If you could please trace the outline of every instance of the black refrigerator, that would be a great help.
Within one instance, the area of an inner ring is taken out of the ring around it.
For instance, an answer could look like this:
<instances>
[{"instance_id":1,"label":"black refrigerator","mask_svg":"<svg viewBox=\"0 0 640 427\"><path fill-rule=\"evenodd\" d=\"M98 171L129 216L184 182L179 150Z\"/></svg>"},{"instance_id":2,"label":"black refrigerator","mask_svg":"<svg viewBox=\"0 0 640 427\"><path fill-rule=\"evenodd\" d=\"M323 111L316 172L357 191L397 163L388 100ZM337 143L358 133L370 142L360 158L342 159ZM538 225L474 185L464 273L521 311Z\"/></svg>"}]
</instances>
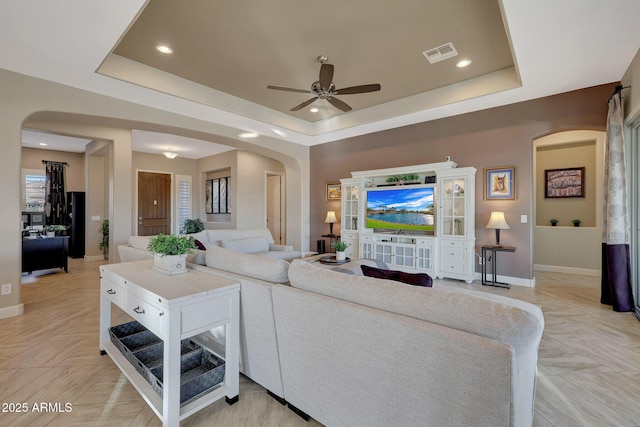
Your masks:
<instances>
[{"instance_id":1,"label":"black refrigerator","mask_svg":"<svg viewBox=\"0 0 640 427\"><path fill-rule=\"evenodd\" d=\"M68 252L70 257L75 258L84 258L85 252L85 192L67 192L67 205L68 223L66 224L68 228L67 233L69 236L69 245Z\"/></svg>"}]
</instances>

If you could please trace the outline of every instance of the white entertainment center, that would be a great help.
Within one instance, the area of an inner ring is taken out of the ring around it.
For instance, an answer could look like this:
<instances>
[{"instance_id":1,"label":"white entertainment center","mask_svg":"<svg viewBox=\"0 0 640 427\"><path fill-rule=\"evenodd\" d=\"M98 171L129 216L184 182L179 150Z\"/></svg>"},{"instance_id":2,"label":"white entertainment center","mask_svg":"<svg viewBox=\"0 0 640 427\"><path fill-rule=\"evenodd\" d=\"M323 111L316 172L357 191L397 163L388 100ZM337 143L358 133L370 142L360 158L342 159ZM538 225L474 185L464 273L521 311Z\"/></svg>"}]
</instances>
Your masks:
<instances>
[{"instance_id":1,"label":"white entertainment center","mask_svg":"<svg viewBox=\"0 0 640 427\"><path fill-rule=\"evenodd\" d=\"M385 169L351 172L351 178L341 179L342 192L341 201L341 240L348 243L347 256L354 258L373 258L384 262L391 268L411 272L425 272L433 277L457 279L472 283L475 273L474 262L475 240L475 167L458 168L456 162L444 162ZM367 197L372 189L396 189L405 188L434 189L433 200L434 206L432 231L414 231L393 227L389 229L375 228L373 220L367 221Z\"/></svg>"}]
</instances>

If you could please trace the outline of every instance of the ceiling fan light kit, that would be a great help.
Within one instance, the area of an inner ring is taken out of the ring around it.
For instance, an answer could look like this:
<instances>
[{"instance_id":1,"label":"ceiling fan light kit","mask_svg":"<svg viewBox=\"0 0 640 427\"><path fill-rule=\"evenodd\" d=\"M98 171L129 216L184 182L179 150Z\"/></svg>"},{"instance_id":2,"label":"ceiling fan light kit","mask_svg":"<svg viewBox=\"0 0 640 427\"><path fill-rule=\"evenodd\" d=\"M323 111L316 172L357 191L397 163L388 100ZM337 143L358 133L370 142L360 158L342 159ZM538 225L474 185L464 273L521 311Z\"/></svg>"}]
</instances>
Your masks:
<instances>
[{"instance_id":1,"label":"ceiling fan light kit","mask_svg":"<svg viewBox=\"0 0 640 427\"><path fill-rule=\"evenodd\" d=\"M354 86L341 89L336 89L334 82L333 84L334 65L327 63L329 57L322 55L317 58L321 65L318 81L312 83L310 90L306 90L270 85L266 87L269 89L313 94L312 98L299 104L289 111L298 111L319 99L327 100L332 106L344 112L352 111L352 107L341 100L335 97L335 95L341 95L356 94L372 92L381 90L381 84L371 84Z\"/></svg>"}]
</instances>

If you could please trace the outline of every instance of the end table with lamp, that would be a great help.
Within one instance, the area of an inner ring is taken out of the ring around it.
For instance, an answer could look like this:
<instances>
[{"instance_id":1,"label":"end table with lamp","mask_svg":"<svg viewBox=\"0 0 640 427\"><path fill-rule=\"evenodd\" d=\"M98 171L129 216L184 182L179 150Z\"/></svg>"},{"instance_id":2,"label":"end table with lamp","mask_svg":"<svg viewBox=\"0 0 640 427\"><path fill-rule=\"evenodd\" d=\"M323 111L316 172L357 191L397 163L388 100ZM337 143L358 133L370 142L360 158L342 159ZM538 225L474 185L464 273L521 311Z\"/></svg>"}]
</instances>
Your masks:
<instances>
[{"instance_id":1,"label":"end table with lamp","mask_svg":"<svg viewBox=\"0 0 640 427\"><path fill-rule=\"evenodd\" d=\"M329 248L329 252L332 252L334 245L335 241L339 239L339 235L334 234L333 229L333 224L339 222L336 216L335 211L328 211L324 222L329 224L330 230L328 234L323 234L322 237L328 237L330 240Z\"/></svg>"},{"instance_id":2,"label":"end table with lamp","mask_svg":"<svg viewBox=\"0 0 640 427\"><path fill-rule=\"evenodd\" d=\"M500 243L500 229L510 229L505 218L504 212L499 212L495 211L491 213L490 219L485 228L495 229L496 233L496 243L492 245L484 245L481 247L482 255L482 285L510 288L510 284L497 281L497 252L515 252L516 248L509 246L505 246ZM491 262L491 268L492 280L487 280L487 265L490 260ZM487 253L490 253L489 257L487 259Z\"/></svg>"}]
</instances>

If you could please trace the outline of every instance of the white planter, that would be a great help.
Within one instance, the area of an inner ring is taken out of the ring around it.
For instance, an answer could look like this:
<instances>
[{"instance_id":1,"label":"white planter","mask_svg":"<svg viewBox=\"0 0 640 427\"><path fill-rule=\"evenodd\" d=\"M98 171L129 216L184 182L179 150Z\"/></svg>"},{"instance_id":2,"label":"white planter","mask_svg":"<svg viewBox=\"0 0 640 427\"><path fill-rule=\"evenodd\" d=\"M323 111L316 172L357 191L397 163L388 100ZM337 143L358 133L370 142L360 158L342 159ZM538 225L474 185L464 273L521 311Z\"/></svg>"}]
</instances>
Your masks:
<instances>
[{"instance_id":1,"label":"white planter","mask_svg":"<svg viewBox=\"0 0 640 427\"><path fill-rule=\"evenodd\" d=\"M46 233L46 237L55 237L55 231L47 231Z\"/></svg>"},{"instance_id":2,"label":"white planter","mask_svg":"<svg viewBox=\"0 0 640 427\"><path fill-rule=\"evenodd\" d=\"M181 274L186 272L186 255L168 255L164 256L156 253L154 256L154 269L155 269L169 275Z\"/></svg>"},{"instance_id":3,"label":"white planter","mask_svg":"<svg viewBox=\"0 0 640 427\"><path fill-rule=\"evenodd\" d=\"M346 253L343 251L337 251L336 254L336 261L342 261L346 259Z\"/></svg>"}]
</instances>

